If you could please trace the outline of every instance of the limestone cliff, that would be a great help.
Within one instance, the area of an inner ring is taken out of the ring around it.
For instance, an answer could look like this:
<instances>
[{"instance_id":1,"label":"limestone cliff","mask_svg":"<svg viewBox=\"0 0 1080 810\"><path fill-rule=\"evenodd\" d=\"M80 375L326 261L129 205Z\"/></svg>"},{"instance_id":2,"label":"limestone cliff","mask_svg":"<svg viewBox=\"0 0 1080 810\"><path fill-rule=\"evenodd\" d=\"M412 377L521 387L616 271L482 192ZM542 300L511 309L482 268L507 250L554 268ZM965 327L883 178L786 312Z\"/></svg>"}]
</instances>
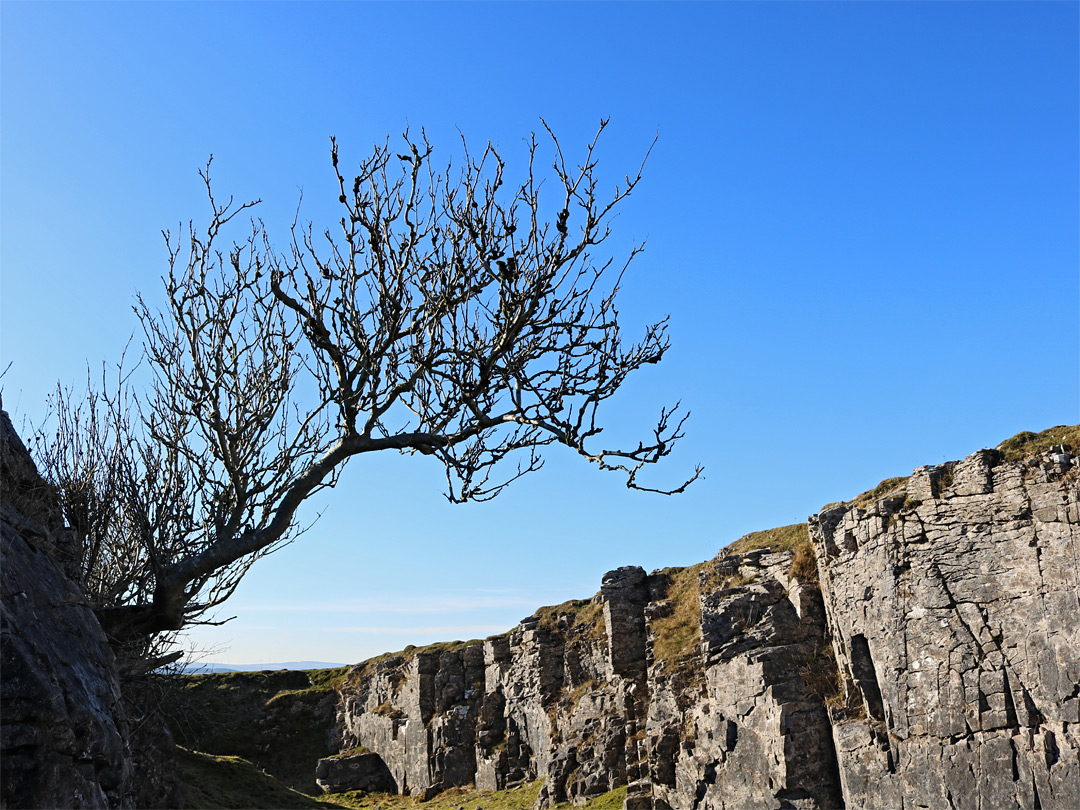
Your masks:
<instances>
[{"instance_id":1,"label":"limestone cliff","mask_svg":"<svg viewBox=\"0 0 1080 810\"><path fill-rule=\"evenodd\" d=\"M1080 808L1080 510L1076 459L1062 450L1023 462L1004 463L1000 451L982 451L957 463L918 469L903 487L862 507L847 505L825 510L810 521L833 645L847 689L858 696L859 716L837 720L833 730L844 794L849 807Z\"/></svg>"},{"instance_id":2,"label":"limestone cliff","mask_svg":"<svg viewBox=\"0 0 1080 810\"><path fill-rule=\"evenodd\" d=\"M698 566L647 573L636 567L609 572L595 598L543 609L504 636L384 656L353 668L341 693L338 721L345 749L361 746L380 755L396 790L421 795L469 783L491 790L542 777L540 808L628 785L627 808L718 808L1068 808L1080 806L1080 505L1076 459L1065 446L1020 460L1007 460L1001 451L981 451L963 461L920 470L849 503L830 506L809 520L807 540L791 550L762 548L726 553Z\"/></svg>"}]
</instances>

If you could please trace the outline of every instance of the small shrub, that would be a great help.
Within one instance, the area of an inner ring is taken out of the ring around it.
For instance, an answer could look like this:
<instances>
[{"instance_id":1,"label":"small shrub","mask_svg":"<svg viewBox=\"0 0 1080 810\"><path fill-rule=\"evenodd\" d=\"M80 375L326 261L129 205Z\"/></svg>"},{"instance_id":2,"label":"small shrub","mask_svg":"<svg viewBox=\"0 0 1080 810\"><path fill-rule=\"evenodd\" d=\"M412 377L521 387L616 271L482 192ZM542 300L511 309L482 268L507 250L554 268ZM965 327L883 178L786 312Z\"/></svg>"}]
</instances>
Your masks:
<instances>
[{"instance_id":1,"label":"small shrub","mask_svg":"<svg viewBox=\"0 0 1080 810\"><path fill-rule=\"evenodd\" d=\"M394 719L399 719L405 716L404 712L399 708L394 706L388 702L384 702L371 709L369 713L381 716L385 716Z\"/></svg>"},{"instance_id":2,"label":"small shrub","mask_svg":"<svg viewBox=\"0 0 1080 810\"><path fill-rule=\"evenodd\" d=\"M813 655L803 663L800 669L800 676L808 693L818 698L827 705L831 700L835 700L842 692L838 667L830 644L822 642L816 648Z\"/></svg>"},{"instance_id":3,"label":"small shrub","mask_svg":"<svg viewBox=\"0 0 1080 810\"><path fill-rule=\"evenodd\" d=\"M724 579L719 587L724 588L735 588L744 586L750 584L755 580L752 577L744 575L740 573L736 573Z\"/></svg>"},{"instance_id":4,"label":"small shrub","mask_svg":"<svg viewBox=\"0 0 1080 810\"><path fill-rule=\"evenodd\" d=\"M595 680L590 678L571 691L564 699L564 703L567 709L568 713L572 713L585 695L595 690L597 687Z\"/></svg>"},{"instance_id":5,"label":"small shrub","mask_svg":"<svg viewBox=\"0 0 1080 810\"><path fill-rule=\"evenodd\" d=\"M937 491L939 496L952 486L955 475L953 463L948 463L937 478Z\"/></svg>"}]
</instances>

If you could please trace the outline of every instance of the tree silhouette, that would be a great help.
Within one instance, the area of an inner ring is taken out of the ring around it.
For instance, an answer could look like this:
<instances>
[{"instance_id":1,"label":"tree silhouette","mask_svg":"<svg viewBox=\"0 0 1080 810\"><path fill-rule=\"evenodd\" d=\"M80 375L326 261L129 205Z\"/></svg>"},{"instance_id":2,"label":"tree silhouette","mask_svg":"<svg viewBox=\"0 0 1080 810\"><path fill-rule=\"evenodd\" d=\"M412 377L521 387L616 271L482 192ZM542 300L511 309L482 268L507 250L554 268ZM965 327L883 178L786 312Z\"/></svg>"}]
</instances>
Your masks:
<instances>
[{"instance_id":1,"label":"tree silhouette","mask_svg":"<svg viewBox=\"0 0 1080 810\"><path fill-rule=\"evenodd\" d=\"M603 200L598 196L595 151L605 120L577 166L567 163L558 140L545 123L543 140L554 156L546 182L537 170L541 141L531 136L523 181L508 186L503 158L490 143L476 156L466 148L460 169L435 167L428 138L404 136L405 152L378 145L353 174L342 171L334 139L330 156L340 192L341 220L318 236L312 225L294 221L287 251L275 251L260 220L251 220L243 239L222 246L237 216L259 203L218 202L211 187L210 162L201 173L211 207L210 225L179 238L165 232L170 268L164 280L167 306L159 311L140 296L135 307L145 335L144 350L154 380L145 395L132 394L122 374L108 394L96 390L80 404L60 392L53 402L62 430L37 442L44 467L60 491L70 520L85 539L88 590L108 633L117 641L137 643L191 624L228 597L253 561L295 537L297 507L314 493L333 485L348 459L385 449L434 457L445 467L447 496L452 502L484 501L542 465L542 448L559 444L605 470L622 472L630 488L670 494L683 491L702 471L670 489L644 486L640 470L670 454L688 416L676 405L662 409L649 437L626 449L601 444L601 407L637 368L660 362L669 346L665 319L647 326L637 342L623 339L615 303L623 273L642 247L635 247L621 264L593 254L609 235L612 210L640 183L641 167Z\"/></svg>"}]
</instances>

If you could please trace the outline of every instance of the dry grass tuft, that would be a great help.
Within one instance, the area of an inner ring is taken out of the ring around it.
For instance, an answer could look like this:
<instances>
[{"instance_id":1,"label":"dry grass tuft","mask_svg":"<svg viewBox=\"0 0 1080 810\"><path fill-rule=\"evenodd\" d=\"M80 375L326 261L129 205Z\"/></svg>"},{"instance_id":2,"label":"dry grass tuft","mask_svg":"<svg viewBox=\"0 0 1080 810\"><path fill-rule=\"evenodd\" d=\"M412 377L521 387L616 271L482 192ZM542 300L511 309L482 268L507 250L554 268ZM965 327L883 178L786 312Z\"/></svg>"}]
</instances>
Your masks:
<instances>
[{"instance_id":1,"label":"dry grass tuft","mask_svg":"<svg viewBox=\"0 0 1080 810\"><path fill-rule=\"evenodd\" d=\"M699 574L707 564L700 563L690 567L668 569L664 571L671 579L666 595L672 609L669 615L653 619L650 623L650 629L653 635L653 661L674 663L685 659L695 651L700 641L700 609Z\"/></svg>"},{"instance_id":2,"label":"dry grass tuft","mask_svg":"<svg viewBox=\"0 0 1080 810\"><path fill-rule=\"evenodd\" d=\"M1039 433L1024 431L1019 433L998 445L996 449L1003 453L1006 461L1016 461L1048 451L1051 447L1061 444L1069 445L1074 453L1080 448L1080 425L1068 426L1062 425L1050 428Z\"/></svg>"},{"instance_id":3,"label":"dry grass tuft","mask_svg":"<svg viewBox=\"0 0 1080 810\"><path fill-rule=\"evenodd\" d=\"M789 572L789 576L805 584L819 584L819 572L812 544L808 541L797 546L794 550L794 555Z\"/></svg>"}]
</instances>

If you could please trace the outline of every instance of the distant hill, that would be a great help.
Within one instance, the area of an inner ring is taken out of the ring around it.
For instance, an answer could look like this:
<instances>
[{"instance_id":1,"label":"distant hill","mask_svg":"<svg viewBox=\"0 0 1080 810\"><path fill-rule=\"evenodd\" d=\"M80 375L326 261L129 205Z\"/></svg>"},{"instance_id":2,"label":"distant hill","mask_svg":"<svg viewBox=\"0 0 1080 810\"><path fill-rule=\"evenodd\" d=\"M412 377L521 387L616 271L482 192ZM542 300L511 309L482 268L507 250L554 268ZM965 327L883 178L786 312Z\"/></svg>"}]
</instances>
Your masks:
<instances>
[{"instance_id":1,"label":"distant hill","mask_svg":"<svg viewBox=\"0 0 1080 810\"><path fill-rule=\"evenodd\" d=\"M186 674L202 674L228 672L243 672L281 670L305 670L338 668L348 665L340 663L313 661L295 661L289 662L251 664L233 664L195 663L186 665L184 669Z\"/></svg>"}]
</instances>

